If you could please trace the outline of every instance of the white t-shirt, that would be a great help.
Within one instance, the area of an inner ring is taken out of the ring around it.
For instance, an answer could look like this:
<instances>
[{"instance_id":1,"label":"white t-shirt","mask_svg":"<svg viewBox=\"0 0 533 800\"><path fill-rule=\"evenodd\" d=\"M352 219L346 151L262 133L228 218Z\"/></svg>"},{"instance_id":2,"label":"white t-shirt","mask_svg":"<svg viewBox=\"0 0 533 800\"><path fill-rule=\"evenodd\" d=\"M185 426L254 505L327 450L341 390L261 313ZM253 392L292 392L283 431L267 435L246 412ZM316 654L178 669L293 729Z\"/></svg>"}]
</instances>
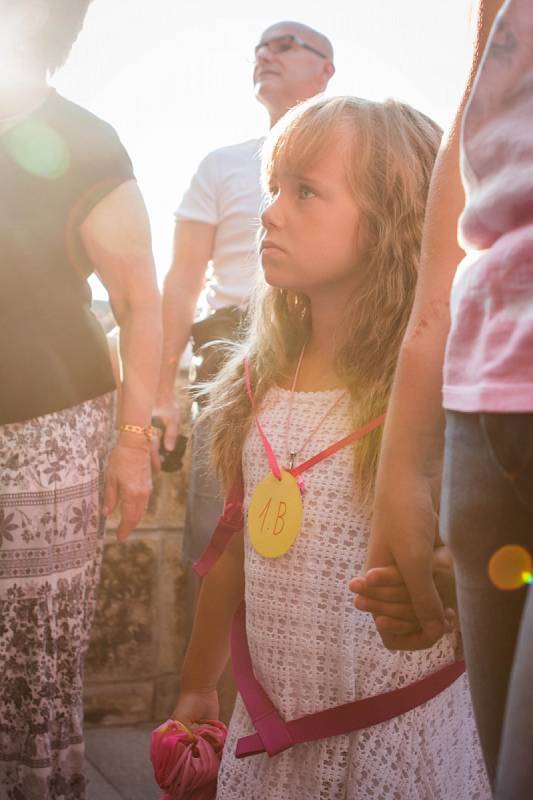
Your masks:
<instances>
[{"instance_id":1,"label":"white t-shirt","mask_svg":"<svg viewBox=\"0 0 533 800\"><path fill-rule=\"evenodd\" d=\"M263 139L254 139L245 142L211 151L201 162L175 214L177 220L188 220L206 223L217 227L211 264L206 283L205 300L210 309L215 310L230 306L242 306L247 302L254 287L258 270L257 235L262 197L260 181L260 152Z\"/></svg>"}]
</instances>

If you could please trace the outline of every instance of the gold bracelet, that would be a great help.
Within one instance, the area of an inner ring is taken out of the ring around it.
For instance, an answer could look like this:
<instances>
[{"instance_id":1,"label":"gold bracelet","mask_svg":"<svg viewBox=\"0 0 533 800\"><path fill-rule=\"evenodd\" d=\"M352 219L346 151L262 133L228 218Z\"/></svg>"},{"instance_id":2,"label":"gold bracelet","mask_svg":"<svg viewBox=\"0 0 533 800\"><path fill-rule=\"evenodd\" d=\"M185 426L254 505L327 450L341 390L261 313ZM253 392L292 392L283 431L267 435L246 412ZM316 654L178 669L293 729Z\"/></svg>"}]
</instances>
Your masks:
<instances>
[{"instance_id":1,"label":"gold bracelet","mask_svg":"<svg viewBox=\"0 0 533 800\"><path fill-rule=\"evenodd\" d=\"M144 427L136 425L128 424L123 424L118 427L119 432L124 432L131 433L144 436L148 443L151 445L153 437L155 433L155 428L152 426Z\"/></svg>"}]
</instances>

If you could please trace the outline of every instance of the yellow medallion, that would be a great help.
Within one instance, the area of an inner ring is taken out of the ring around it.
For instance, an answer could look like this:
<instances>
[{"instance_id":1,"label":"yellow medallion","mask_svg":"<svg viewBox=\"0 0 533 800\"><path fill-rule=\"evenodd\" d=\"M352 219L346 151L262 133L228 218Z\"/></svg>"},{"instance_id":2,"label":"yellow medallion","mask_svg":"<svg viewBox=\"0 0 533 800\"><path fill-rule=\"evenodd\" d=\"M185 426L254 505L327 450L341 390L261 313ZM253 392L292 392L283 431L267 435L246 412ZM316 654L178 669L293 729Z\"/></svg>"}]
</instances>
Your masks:
<instances>
[{"instance_id":1,"label":"yellow medallion","mask_svg":"<svg viewBox=\"0 0 533 800\"><path fill-rule=\"evenodd\" d=\"M282 477L280 481L270 472L257 486L251 498L247 517L249 536L254 549L261 555L270 558L278 557L286 553L291 547L298 536L301 528L303 508L301 493L295 478L287 470L282 470Z\"/></svg>"}]
</instances>

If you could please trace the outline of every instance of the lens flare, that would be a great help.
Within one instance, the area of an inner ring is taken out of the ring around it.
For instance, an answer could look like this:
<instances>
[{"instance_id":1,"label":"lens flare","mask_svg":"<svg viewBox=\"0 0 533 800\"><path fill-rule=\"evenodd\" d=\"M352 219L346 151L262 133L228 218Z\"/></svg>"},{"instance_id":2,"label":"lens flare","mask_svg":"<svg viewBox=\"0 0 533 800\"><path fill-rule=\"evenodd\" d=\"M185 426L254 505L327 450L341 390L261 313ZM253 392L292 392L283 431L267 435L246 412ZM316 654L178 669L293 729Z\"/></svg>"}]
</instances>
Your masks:
<instances>
[{"instance_id":1,"label":"lens flare","mask_svg":"<svg viewBox=\"0 0 533 800\"><path fill-rule=\"evenodd\" d=\"M11 158L29 173L47 179L57 179L66 173L70 164L70 153L65 143L58 133L45 123L37 119L27 119L7 132L5 139L5 146Z\"/></svg>"},{"instance_id":2,"label":"lens flare","mask_svg":"<svg viewBox=\"0 0 533 800\"><path fill-rule=\"evenodd\" d=\"M488 574L491 581L498 589L505 591L513 591L533 582L533 561L530 553L524 547L517 545L507 545L498 549L491 557L488 567Z\"/></svg>"}]
</instances>

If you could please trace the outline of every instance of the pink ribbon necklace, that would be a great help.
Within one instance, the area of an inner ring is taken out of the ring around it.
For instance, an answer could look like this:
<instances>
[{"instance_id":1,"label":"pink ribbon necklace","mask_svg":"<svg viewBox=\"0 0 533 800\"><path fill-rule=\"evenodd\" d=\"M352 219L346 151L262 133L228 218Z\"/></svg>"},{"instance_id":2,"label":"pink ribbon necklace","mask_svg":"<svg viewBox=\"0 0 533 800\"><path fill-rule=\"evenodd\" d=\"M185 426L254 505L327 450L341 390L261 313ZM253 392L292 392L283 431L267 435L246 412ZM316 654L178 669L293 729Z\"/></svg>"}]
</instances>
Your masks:
<instances>
[{"instance_id":1,"label":"pink ribbon necklace","mask_svg":"<svg viewBox=\"0 0 533 800\"><path fill-rule=\"evenodd\" d=\"M306 342L301 351L291 387L288 403L288 407L285 430L285 450L289 471L294 468L298 454L304 452L306 448L325 421L345 396L345 390L340 389L338 397L331 403L298 450L292 449L289 444L289 435L294 404L295 391L303 360L306 347ZM299 484L302 491L304 491L303 482Z\"/></svg>"}]
</instances>

